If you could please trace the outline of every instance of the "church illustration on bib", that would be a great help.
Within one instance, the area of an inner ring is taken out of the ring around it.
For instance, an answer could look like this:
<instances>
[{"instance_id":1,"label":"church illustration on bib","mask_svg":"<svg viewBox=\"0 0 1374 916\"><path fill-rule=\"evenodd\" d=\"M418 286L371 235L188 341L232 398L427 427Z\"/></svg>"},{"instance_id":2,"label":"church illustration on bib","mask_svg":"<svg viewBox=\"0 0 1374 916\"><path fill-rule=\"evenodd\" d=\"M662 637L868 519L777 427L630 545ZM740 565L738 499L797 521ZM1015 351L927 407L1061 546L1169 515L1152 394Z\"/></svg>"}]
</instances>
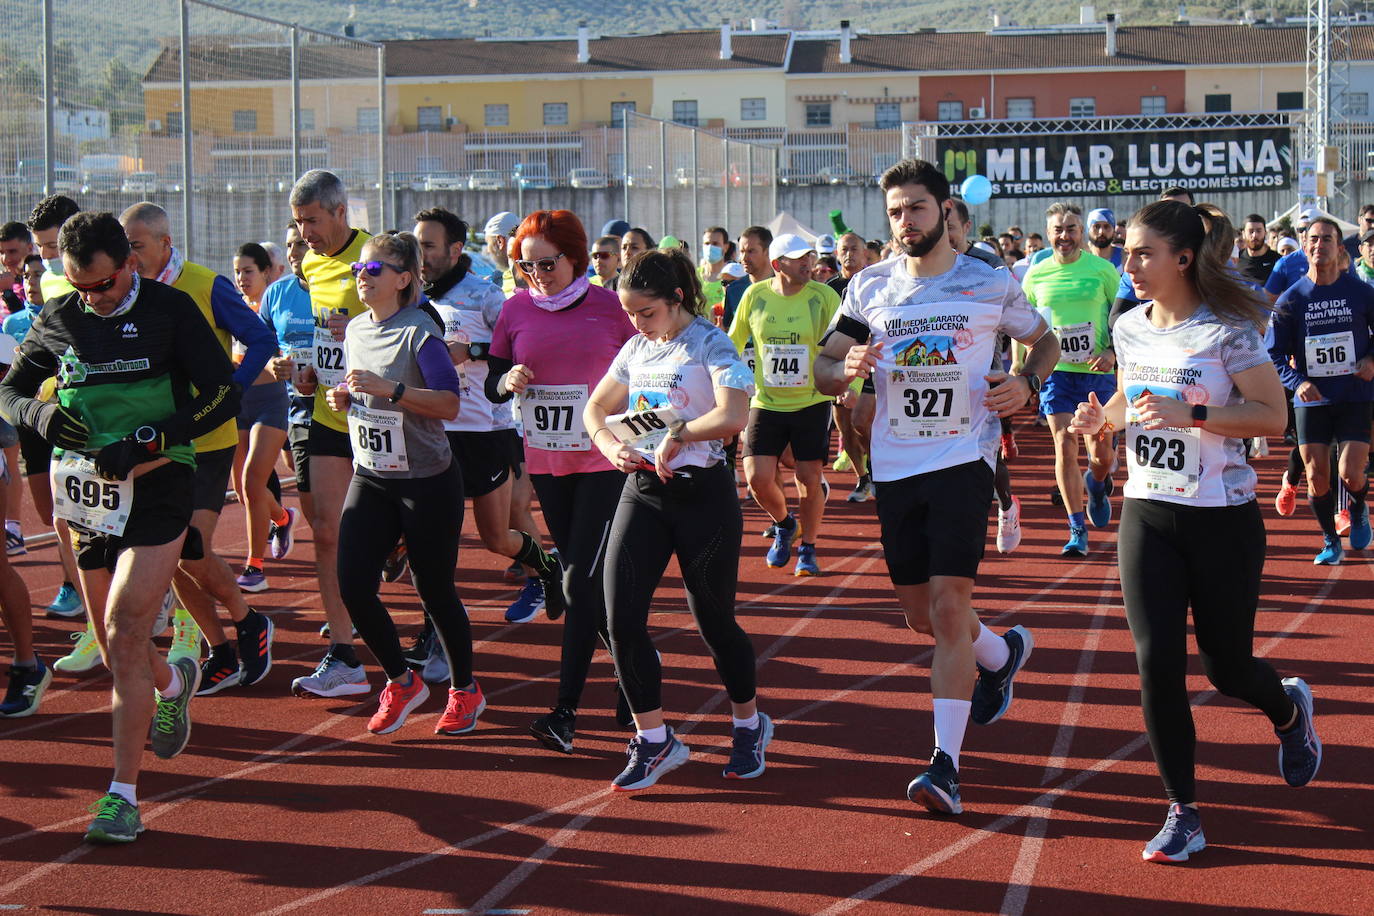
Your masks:
<instances>
[{"instance_id":1,"label":"church illustration on bib","mask_svg":"<svg viewBox=\"0 0 1374 916\"><path fill-rule=\"evenodd\" d=\"M896 350L894 355L896 367L920 367L957 365L957 361L953 353L953 338L946 335L930 335L917 337Z\"/></svg>"}]
</instances>

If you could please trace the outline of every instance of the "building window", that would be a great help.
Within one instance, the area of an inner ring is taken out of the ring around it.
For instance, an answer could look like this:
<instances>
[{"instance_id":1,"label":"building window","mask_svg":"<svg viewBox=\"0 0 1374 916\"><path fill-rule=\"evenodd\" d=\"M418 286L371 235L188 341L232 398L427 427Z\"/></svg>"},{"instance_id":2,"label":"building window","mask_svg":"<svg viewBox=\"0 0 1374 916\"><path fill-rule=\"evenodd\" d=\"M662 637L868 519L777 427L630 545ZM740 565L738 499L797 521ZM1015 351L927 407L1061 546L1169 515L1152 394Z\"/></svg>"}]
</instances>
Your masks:
<instances>
[{"instance_id":1,"label":"building window","mask_svg":"<svg viewBox=\"0 0 1374 916\"><path fill-rule=\"evenodd\" d=\"M316 130L315 110L312 108L303 108L298 111L300 125L299 129L302 131L312 131Z\"/></svg>"},{"instance_id":2,"label":"building window","mask_svg":"<svg viewBox=\"0 0 1374 916\"><path fill-rule=\"evenodd\" d=\"M252 133L257 131L257 114L256 110L235 110L232 115L233 131L236 133Z\"/></svg>"},{"instance_id":3,"label":"building window","mask_svg":"<svg viewBox=\"0 0 1374 916\"><path fill-rule=\"evenodd\" d=\"M964 119L964 107L962 101L940 101L937 105L937 120L942 121L956 121Z\"/></svg>"},{"instance_id":4,"label":"building window","mask_svg":"<svg viewBox=\"0 0 1374 916\"><path fill-rule=\"evenodd\" d=\"M1014 120L1029 120L1035 118L1035 98L1007 98L1006 103L1006 118Z\"/></svg>"},{"instance_id":5,"label":"building window","mask_svg":"<svg viewBox=\"0 0 1374 916\"><path fill-rule=\"evenodd\" d=\"M688 126L698 126L698 100L675 100L672 104L672 121Z\"/></svg>"},{"instance_id":6,"label":"building window","mask_svg":"<svg viewBox=\"0 0 1374 916\"><path fill-rule=\"evenodd\" d=\"M1166 114L1167 108L1166 97L1161 95L1153 95L1140 97L1140 115L1155 116L1160 116Z\"/></svg>"},{"instance_id":7,"label":"building window","mask_svg":"<svg viewBox=\"0 0 1374 916\"><path fill-rule=\"evenodd\" d=\"M1227 94L1206 94L1204 97L1204 110L1208 113L1228 113L1232 110L1231 105L1231 96L1228 92Z\"/></svg>"},{"instance_id":8,"label":"building window","mask_svg":"<svg viewBox=\"0 0 1374 916\"><path fill-rule=\"evenodd\" d=\"M625 113L632 113L636 112L636 102L632 101L611 102L611 127L625 127Z\"/></svg>"},{"instance_id":9,"label":"building window","mask_svg":"<svg viewBox=\"0 0 1374 916\"><path fill-rule=\"evenodd\" d=\"M821 103L805 103L805 127L830 127L832 123L831 114L831 105L828 101Z\"/></svg>"},{"instance_id":10,"label":"building window","mask_svg":"<svg viewBox=\"0 0 1374 916\"><path fill-rule=\"evenodd\" d=\"M875 106L875 127L880 129L900 127L901 122L900 103L896 102L877 102Z\"/></svg>"},{"instance_id":11,"label":"building window","mask_svg":"<svg viewBox=\"0 0 1374 916\"><path fill-rule=\"evenodd\" d=\"M1074 118L1087 118L1096 116L1096 106L1095 97L1075 97L1070 99L1069 110L1069 117Z\"/></svg>"},{"instance_id":12,"label":"building window","mask_svg":"<svg viewBox=\"0 0 1374 916\"><path fill-rule=\"evenodd\" d=\"M379 110L375 107L363 107L357 109L356 118L356 128L359 133L379 133Z\"/></svg>"},{"instance_id":13,"label":"building window","mask_svg":"<svg viewBox=\"0 0 1374 916\"><path fill-rule=\"evenodd\" d=\"M1359 117L1369 117L1369 92L1344 92L1343 97L1343 109L1346 116Z\"/></svg>"},{"instance_id":14,"label":"building window","mask_svg":"<svg viewBox=\"0 0 1374 916\"><path fill-rule=\"evenodd\" d=\"M1280 110L1301 110L1304 106L1304 92L1300 91L1277 92L1276 107Z\"/></svg>"},{"instance_id":15,"label":"building window","mask_svg":"<svg viewBox=\"0 0 1374 916\"><path fill-rule=\"evenodd\" d=\"M435 132L444 130L444 121L441 106L418 106L417 111L417 129L421 132Z\"/></svg>"},{"instance_id":16,"label":"building window","mask_svg":"<svg viewBox=\"0 0 1374 916\"><path fill-rule=\"evenodd\" d=\"M182 132L182 111L168 111L164 123L166 133L170 136L180 136Z\"/></svg>"},{"instance_id":17,"label":"building window","mask_svg":"<svg viewBox=\"0 0 1374 916\"><path fill-rule=\"evenodd\" d=\"M569 124L569 116L568 103L564 102L543 103L543 122L545 126L563 126Z\"/></svg>"},{"instance_id":18,"label":"building window","mask_svg":"<svg viewBox=\"0 0 1374 916\"><path fill-rule=\"evenodd\" d=\"M742 98L741 102L740 117L741 121L761 121L766 120L766 98Z\"/></svg>"},{"instance_id":19,"label":"building window","mask_svg":"<svg viewBox=\"0 0 1374 916\"><path fill-rule=\"evenodd\" d=\"M484 127L504 127L509 125L509 104L484 104Z\"/></svg>"}]
</instances>

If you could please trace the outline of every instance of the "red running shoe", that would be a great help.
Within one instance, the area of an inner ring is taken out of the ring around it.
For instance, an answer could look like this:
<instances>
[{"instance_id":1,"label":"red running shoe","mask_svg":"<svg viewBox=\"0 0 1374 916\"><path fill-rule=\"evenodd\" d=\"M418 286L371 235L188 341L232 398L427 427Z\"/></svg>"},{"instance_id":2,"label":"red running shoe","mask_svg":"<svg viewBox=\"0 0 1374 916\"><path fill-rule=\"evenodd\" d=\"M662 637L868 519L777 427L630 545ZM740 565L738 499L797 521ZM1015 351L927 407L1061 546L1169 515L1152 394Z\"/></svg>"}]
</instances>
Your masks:
<instances>
[{"instance_id":1,"label":"red running shoe","mask_svg":"<svg viewBox=\"0 0 1374 916\"><path fill-rule=\"evenodd\" d=\"M368 730L375 734L387 734L400 728L411 711L423 703L429 697L429 691L422 678L411 671L409 686L392 681L388 681L381 692L378 711L373 715L368 724Z\"/></svg>"},{"instance_id":2,"label":"red running shoe","mask_svg":"<svg viewBox=\"0 0 1374 916\"><path fill-rule=\"evenodd\" d=\"M450 687L448 691L448 701L446 709L436 725L435 733L445 735L458 735L472 731L476 726L478 716L486 709L486 701L480 686L474 679L472 691L459 690Z\"/></svg>"}]
</instances>

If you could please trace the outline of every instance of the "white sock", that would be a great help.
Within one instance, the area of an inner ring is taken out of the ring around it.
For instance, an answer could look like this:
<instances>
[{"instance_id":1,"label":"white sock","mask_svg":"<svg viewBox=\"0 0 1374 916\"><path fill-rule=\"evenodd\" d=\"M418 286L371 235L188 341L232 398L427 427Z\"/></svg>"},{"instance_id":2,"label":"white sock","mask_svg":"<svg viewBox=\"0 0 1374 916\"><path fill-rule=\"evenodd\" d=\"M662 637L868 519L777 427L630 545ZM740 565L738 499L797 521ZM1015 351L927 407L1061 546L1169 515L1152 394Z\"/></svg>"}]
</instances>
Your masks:
<instances>
[{"instance_id":1,"label":"white sock","mask_svg":"<svg viewBox=\"0 0 1374 916\"><path fill-rule=\"evenodd\" d=\"M733 728L758 729L760 720L756 710L755 714L748 719L740 719L732 716L732 720Z\"/></svg>"},{"instance_id":2,"label":"white sock","mask_svg":"<svg viewBox=\"0 0 1374 916\"><path fill-rule=\"evenodd\" d=\"M1010 657L1010 651L1005 639L994 633L984 625L980 623L979 634L973 643L973 649L977 663L988 670L998 671L1006 664Z\"/></svg>"},{"instance_id":3,"label":"white sock","mask_svg":"<svg viewBox=\"0 0 1374 916\"><path fill-rule=\"evenodd\" d=\"M661 725L657 727L644 730L637 730L638 735L646 741L650 743L662 743L667 740L667 730L666 726Z\"/></svg>"},{"instance_id":4,"label":"white sock","mask_svg":"<svg viewBox=\"0 0 1374 916\"><path fill-rule=\"evenodd\" d=\"M135 806L138 805L136 785L132 784L112 781L107 792L114 794L118 794Z\"/></svg>"},{"instance_id":5,"label":"white sock","mask_svg":"<svg viewBox=\"0 0 1374 916\"><path fill-rule=\"evenodd\" d=\"M936 746L950 756L956 770L959 766L959 757L963 739L971 708L971 701L965 700L934 698L933 703L935 740Z\"/></svg>"},{"instance_id":6,"label":"white sock","mask_svg":"<svg viewBox=\"0 0 1374 916\"><path fill-rule=\"evenodd\" d=\"M183 684L179 669L173 665L171 668L171 681L168 687L164 690L157 690L160 697L165 700L176 698L182 690Z\"/></svg>"}]
</instances>

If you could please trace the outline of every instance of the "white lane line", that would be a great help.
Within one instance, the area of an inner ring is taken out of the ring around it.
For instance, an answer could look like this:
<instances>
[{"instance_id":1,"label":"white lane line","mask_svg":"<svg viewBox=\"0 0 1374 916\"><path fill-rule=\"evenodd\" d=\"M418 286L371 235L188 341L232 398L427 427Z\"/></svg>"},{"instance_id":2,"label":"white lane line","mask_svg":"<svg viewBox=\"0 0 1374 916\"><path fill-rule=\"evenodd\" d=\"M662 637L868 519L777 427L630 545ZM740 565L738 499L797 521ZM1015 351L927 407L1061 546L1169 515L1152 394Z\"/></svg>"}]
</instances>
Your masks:
<instances>
[{"instance_id":1,"label":"white lane line","mask_svg":"<svg viewBox=\"0 0 1374 916\"><path fill-rule=\"evenodd\" d=\"M541 848L531 855L470 908L475 916L487 916L492 913L491 907L503 901L559 849L571 841L581 829L612 802L607 801L576 816L568 825L553 835Z\"/></svg>"}]
</instances>

